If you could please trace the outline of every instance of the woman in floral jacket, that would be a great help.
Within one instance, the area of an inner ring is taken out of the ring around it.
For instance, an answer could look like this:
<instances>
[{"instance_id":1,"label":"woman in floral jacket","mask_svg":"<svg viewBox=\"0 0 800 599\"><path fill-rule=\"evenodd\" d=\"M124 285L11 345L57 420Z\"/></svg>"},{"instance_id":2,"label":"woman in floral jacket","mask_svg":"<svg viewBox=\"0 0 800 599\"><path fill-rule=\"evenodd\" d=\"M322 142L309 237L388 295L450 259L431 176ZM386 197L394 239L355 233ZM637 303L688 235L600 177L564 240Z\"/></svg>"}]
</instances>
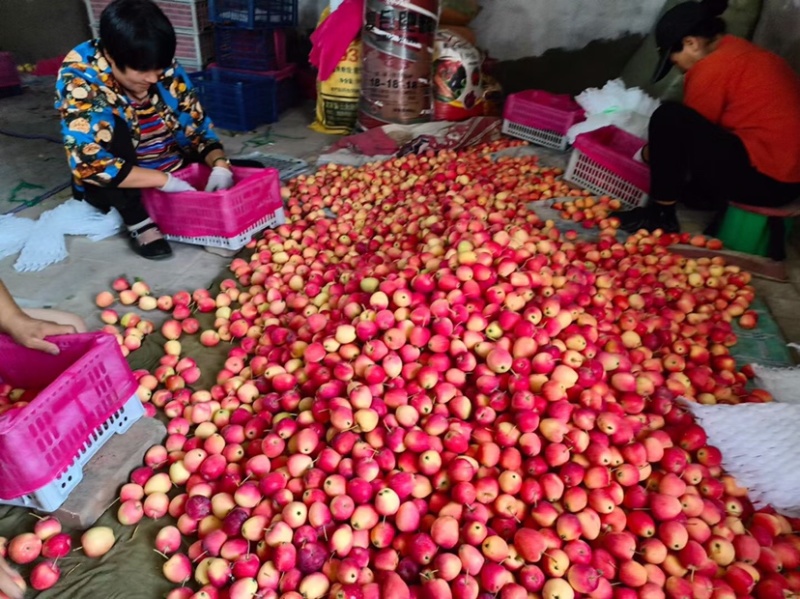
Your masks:
<instances>
[{"instance_id":1,"label":"woman in floral jacket","mask_svg":"<svg viewBox=\"0 0 800 599\"><path fill-rule=\"evenodd\" d=\"M141 257L159 259L171 256L171 248L147 213L141 201L141 189L156 188L166 192L193 191L191 185L169 174L190 162L204 161L213 170L206 191L229 188L233 183L230 165L209 118L205 115L187 74L174 60L176 37L173 27L160 8L150 0L115 0L101 13L100 38L79 45L67 55L59 73L56 108L60 111L65 148L74 179L74 194L106 213L113 207L119 211L128 230L132 247Z\"/></svg>"}]
</instances>

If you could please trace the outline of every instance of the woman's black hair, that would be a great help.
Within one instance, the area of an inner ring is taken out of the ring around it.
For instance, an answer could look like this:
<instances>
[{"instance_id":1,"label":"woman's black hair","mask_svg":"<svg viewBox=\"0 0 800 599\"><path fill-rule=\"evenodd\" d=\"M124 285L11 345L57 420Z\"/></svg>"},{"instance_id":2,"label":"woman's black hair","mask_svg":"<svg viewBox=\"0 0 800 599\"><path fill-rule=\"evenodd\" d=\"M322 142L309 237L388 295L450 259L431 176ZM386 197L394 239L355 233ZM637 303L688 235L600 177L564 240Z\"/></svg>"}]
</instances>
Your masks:
<instances>
[{"instance_id":1,"label":"woman's black hair","mask_svg":"<svg viewBox=\"0 0 800 599\"><path fill-rule=\"evenodd\" d=\"M102 48L113 60L119 69L124 70L131 68L137 71L163 70L170 66L175 55L176 39L174 28L162 10L152 0L114 0L102 13L100 19L100 41Z\"/></svg>"}]
</instances>

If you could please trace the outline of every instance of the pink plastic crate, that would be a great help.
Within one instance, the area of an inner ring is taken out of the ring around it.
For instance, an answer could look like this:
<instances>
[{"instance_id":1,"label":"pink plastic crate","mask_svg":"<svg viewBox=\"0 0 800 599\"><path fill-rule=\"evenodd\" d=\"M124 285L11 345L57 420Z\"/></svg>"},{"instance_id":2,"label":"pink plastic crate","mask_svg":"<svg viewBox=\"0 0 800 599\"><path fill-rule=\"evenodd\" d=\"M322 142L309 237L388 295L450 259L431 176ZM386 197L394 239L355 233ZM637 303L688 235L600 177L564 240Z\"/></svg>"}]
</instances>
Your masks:
<instances>
[{"instance_id":1,"label":"pink plastic crate","mask_svg":"<svg viewBox=\"0 0 800 599\"><path fill-rule=\"evenodd\" d=\"M174 27L178 29L187 29L196 32L201 32L210 27L209 15L208 0L156 0L156 4L159 6L169 19Z\"/></svg>"},{"instance_id":2,"label":"pink plastic crate","mask_svg":"<svg viewBox=\"0 0 800 599\"><path fill-rule=\"evenodd\" d=\"M214 42L213 31L209 31L197 33L176 30L176 47L175 58L182 64L197 64L204 66L213 60L214 56Z\"/></svg>"},{"instance_id":3,"label":"pink plastic crate","mask_svg":"<svg viewBox=\"0 0 800 599\"><path fill-rule=\"evenodd\" d=\"M650 187L650 171L647 165L637 161L633 157L647 142L614 126L608 126L578 136L574 144L574 150L565 176L565 180L602 195L608 195L622 201L628 209L643 205L647 199Z\"/></svg>"},{"instance_id":4,"label":"pink plastic crate","mask_svg":"<svg viewBox=\"0 0 800 599\"><path fill-rule=\"evenodd\" d=\"M504 113L503 132L508 135L529 141L536 144L564 151L567 146L566 132L575 124L585 119L585 114L579 105L568 95L559 95L540 90L527 90L509 96L505 104Z\"/></svg>"},{"instance_id":5,"label":"pink plastic crate","mask_svg":"<svg viewBox=\"0 0 800 599\"><path fill-rule=\"evenodd\" d=\"M0 88L6 88L17 87L21 85L21 81L13 55L9 52L0 52Z\"/></svg>"},{"instance_id":6,"label":"pink plastic crate","mask_svg":"<svg viewBox=\"0 0 800 599\"><path fill-rule=\"evenodd\" d=\"M100 17L104 9L110 4L112 0L84 0L86 5L90 23L99 23Z\"/></svg>"},{"instance_id":7,"label":"pink plastic crate","mask_svg":"<svg viewBox=\"0 0 800 599\"><path fill-rule=\"evenodd\" d=\"M184 29L196 33L206 30L210 25L209 17L208 0L156 0L155 2L162 10L176 29ZM100 17L104 9L110 4L112 0L85 0L91 23L99 23Z\"/></svg>"},{"instance_id":8,"label":"pink plastic crate","mask_svg":"<svg viewBox=\"0 0 800 599\"><path fill-rule=\"evenodd\" d=\"M64 61L65 56L61 56L41 60L36 63L35 74L38 76L57 76Z\"/></svg>"},{"instance_id":9,"label":"pink plastic crate","mask_svg":"<svg viewBox=\"0 0 800 599\"><path fill-rule=\"evenodd\" d=\"M9 410L0 416L0 499L7 500L33 493L46 486L68 470L113 416L135 395L138 385L113 336L101 333L52 337L61 350L59 355L53 356L19 346L6 336L0 334L0 380L15 387L39 392L25 408Z\"/></svg>"},{"instance_id":10,"label":"pink plastic crate","mask_svg":"<svg viewBox=\"0 0 800 599\"><path fill-rule=\"evenodd\" d=\"M279 170L273 169L261 169L233 167L235 185L231 189L210 193L200 191L175 194L170 194L155 190L144 190L143 201L149 214L157 223L167 238L175 241L238 250L245 246L257 231L283 224L285 220L280 192ZM193 164L174 174L200 190L204 189L211 171L206 165Z\"/></svg>"}]
</instances>

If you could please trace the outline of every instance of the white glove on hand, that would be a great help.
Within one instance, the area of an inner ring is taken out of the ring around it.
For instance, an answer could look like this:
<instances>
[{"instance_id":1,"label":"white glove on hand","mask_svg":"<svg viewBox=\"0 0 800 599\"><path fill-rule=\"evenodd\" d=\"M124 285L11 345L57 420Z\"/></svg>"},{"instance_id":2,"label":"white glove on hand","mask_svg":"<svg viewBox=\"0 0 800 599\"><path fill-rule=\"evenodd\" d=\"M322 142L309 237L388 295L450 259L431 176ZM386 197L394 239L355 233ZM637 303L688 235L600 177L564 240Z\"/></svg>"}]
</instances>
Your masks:
<instances>
[{"instance_id":1,"label":"white glove on hand","mask_svg":"<svg viewBox=\"0 0 800 599\"><path fill-rule=\"evenodd\" d=\"M174 176L167 172L168 178L167 183L158 190L169 193L176 193L197 191L194 187L187 182Z\"/></svg>"},{"instance_id":2,"label":"white glove on hand","mask_svg":"<svg viewBox=\"0 0 800 599\"><path fill-rule=\"evenodd\" d=\"M234 185L233 175L230 169L223 167L213 167L205 191L208 192L213 192L228 189Z\"/></svg>"}]
</instances>

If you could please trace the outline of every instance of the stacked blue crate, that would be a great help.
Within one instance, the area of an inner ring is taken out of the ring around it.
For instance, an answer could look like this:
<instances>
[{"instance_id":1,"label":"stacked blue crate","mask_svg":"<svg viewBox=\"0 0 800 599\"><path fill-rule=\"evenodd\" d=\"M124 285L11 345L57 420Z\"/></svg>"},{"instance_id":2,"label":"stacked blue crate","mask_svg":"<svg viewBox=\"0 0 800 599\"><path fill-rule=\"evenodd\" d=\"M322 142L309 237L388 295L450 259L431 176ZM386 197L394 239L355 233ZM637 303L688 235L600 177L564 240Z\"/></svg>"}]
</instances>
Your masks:
<instances>
[{"instance_id":1,"label":"stacked blue crate","mask_svg":"<svg viewBox=\"0 0 800 599\"><path fill-rule=\"evenodd\" d=\"M294 77L295 65L286 64L286 29L297 26L298 14L298 0L209 0L209 18L214 25L216 63L205 70L192 76L206 110L218 127L238 131L249 131L263 124L275 122L281 112L292 104L296 95Z\"/></svg>"}]
</instances>

